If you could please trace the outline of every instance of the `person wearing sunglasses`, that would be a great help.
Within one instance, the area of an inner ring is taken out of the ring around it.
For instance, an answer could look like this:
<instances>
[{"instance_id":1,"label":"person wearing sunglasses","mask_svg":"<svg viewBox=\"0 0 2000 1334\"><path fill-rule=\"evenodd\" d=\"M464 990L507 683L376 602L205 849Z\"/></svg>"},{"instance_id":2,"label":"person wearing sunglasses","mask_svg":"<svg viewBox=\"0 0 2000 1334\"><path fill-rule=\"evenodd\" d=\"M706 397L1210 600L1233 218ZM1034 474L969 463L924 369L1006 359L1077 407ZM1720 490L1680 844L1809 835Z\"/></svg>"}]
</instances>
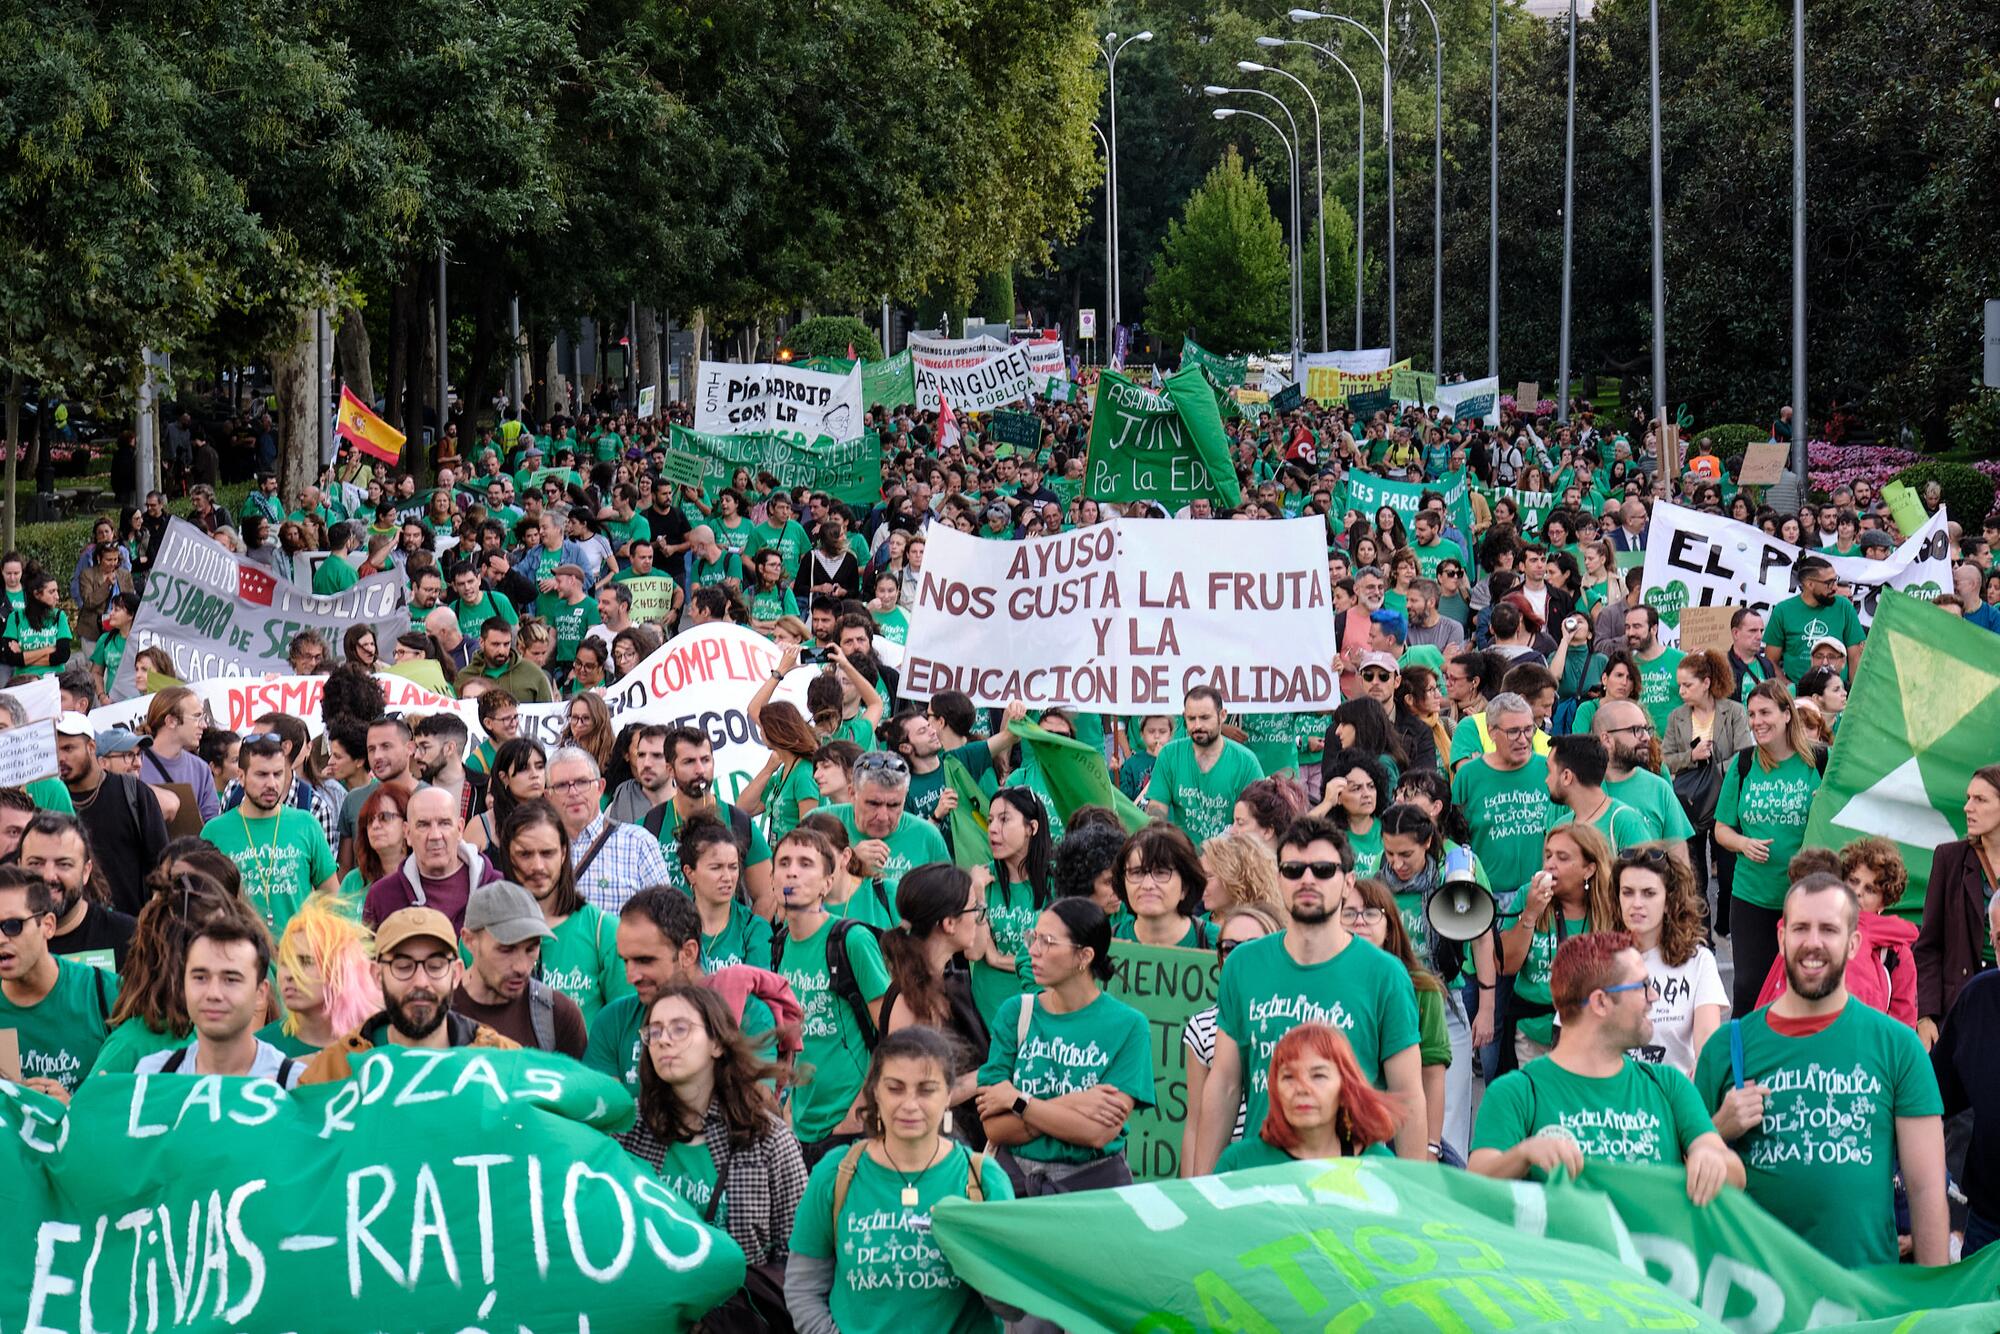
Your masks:
<instances>
[{"instance_id":1,"label":"person wearing sunglasses","mask_svg":"<svg viewBox=\"0 0 2000 1334\"><path fill-rule=\"evenodd\" d=\"M383 1010L310 1061L300 1084L334 1082L351 1077L356 1059L381 1045L438 1049L472 1047L518 1050L520 1043L452 1009L451 997L463 974L457 934L446 915L430 907L407 907L392 913L376 927L374 972L383 997Z\"/></svg>"},{"instance_id":2,"label":"person wearing sunglasses","mask_svg":"<svg viewBox=\"0 0 2000 1334\"><path fill-rule=\"evenodd\" d=\"M1208 1174L1228 1142L1238 1097L1247 1099L1246 1125L1262 1126L1268 1108L1268 1061L1279 1039L1300 1021L1336 1022L1350 1042L1361 1074L1401 1104L1403 1117L1396 1135L1397 1156L1422 1160L1426 1149L1417 1003L1410 974L1397 960L1354 936L1338 917L1351 874L1352 851L1343 832L1324 818L1303 816L1279 839L1278 864L1291 921L1283 932L1238 948L1223 965L1214 1056L1202 1097L1197 1144L1188 1169L1191 1176Z\"/></svg>"},{"instance_id":3,"label":"person wearing sunglasses","mask_svg":"<svg viewBox=\"0 0 2000 1334\"><path fill-rule=\"evenodd\" d=\"M18 1045L19 1084L65 1103L92 1068L108 1035L107 1020L119 995L119 980L114 971L53 954L50 947L57 923L56 886L25 870L0 867L0 1028L11 1029Z\"/></svg>"},{"instance_id":4,"label":"person wearing sunglasses","mask_svg":"<svg viewBox=\"0 0 2000 1334\"><path fill-rule=\"evenodd\" d=\"M1489 1087L1476 1120L1469 1169L1492 1178L1546 1180L1560 1168L1575 1176L1591 1161L1684 1165L1687 1197L1696 1206L1706 1205L1727 1185L1742 1188L1747 1180L1743 1163L1717 1131L1693 1082L1677 1068L1634 1061L1627 1051L1651 1044L1653 987L1644 959L1627 932L1597 931L1565 939L1551 969L1551 993L1562 1025L1550 1056L1502 1076Z\"/></svg>"}]
</instances>

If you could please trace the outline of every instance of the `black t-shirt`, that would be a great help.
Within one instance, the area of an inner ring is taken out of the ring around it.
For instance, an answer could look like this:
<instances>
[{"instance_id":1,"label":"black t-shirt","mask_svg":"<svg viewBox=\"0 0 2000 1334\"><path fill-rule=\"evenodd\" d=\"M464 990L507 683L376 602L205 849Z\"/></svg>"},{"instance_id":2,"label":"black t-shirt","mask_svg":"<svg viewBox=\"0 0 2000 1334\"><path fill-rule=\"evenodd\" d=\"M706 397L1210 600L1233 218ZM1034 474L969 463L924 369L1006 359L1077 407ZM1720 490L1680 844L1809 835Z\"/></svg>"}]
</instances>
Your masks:
<instances>
[{"instance_id":1,"label":"black t-shirt","mask_svg":"<svg viewBox=\"0 0 2000 1334\"><path fill-rule=\"evenodd\" d=\"M656 544L663 541L671 545L680 545L688 541L692 525L678 504L669 502L663 509L656 498L654 507L642 512L648 523L651 538ZM685 576L685 552L677 553L669 557L661 555L656 551L656 567L659 572L678 580Z\"/></svg>"},{"instance_id":2,"label":"black t-shirt","mask_svg":"<svg viewBox=\"0 0 2000 1334\"><path fill-rule=\"evenodd\" d=\"M66 933L51 937L49 944L51 952L59 956L72 955L101 950L111 950L116 967L121 973L128 949L136 928L136 923L133 917L93 902L86 902L84 918L76 928Z\"/></svg>"},{"instance_id":3,"label":"black t-shirt","mask_svg":"<svg viewBox=\"0 0 2000 1334\"><path fill-rule=\"evenodd\" d=\"M530 1006L530 994L526 992L506 1005L489 1007L474 1002L462 983L454 992L451 1001L452 1011L494 1030L532 1051L538 1049ZM581 1061L587 1045L587 1030L576 1002L556 991L553 1016L556 1051Z\"/></svg>"},{"instance_id":4,"label":"black t-shirt","mask_svg":"<svg viewBox=\"0 0 2000 1334\"><path fill-rule=\"evenodd\" d=\"M156 864L170 837L156 797L149 787L131 776L106 772L94 795L72 798L78 818L88 832L95 863L109 889L110 905L122 914L137 915L146 900L145 877Z\"/></svg>"}]
</instances>

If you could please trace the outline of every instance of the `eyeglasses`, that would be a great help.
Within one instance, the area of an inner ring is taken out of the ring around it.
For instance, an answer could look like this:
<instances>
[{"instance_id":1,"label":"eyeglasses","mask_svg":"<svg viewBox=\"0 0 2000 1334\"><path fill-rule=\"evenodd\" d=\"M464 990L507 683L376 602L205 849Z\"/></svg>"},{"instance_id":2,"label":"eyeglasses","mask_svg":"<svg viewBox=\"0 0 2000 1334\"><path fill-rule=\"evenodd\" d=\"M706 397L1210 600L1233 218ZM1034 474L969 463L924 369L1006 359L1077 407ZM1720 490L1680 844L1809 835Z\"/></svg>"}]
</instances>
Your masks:
<instances>
[{"instance_id":1,"label":"eyeglasses","mask_svg":"<svg viewBox=\"0 0 2000 1334\"><path fill-rule=\"evenodd\" d=\"M577 795L587 791L602 780L594 777L547 783L549 790L568 795Z\"/></svg>"},{"instance_id":2,"label":"eyeglasses","mask_svg":"<svg viewBox=\"0 0 2000 1334\"><path fill-rule=\"evenodd\" d=\"M395 978L406 981L414 977L420 968L430 980L442 979L456 960L453 954L437 954L418 960L400 954L381 961Z\"/></svg>"},{"instance_id":3,"label":"eyeglasses","mask_svg":"<svg viewBox=\"0 0 2000 1334\"><path fill-rule=\"evenodd\" d=\"M1645 735L1651 735L1654 729L1650 723L1644 722L1623 727L1605 729L1608 735L1628 734Z\"/></svg>"},{"instance_id":4,"label":"eyeglasses","mask_svg":"<svg viewBox=\"0 0 2000 1334\"><path fill-rule=\"evenodd\" d=\"M1217 949L1218 958L1226 961L1227 957L1238 947L1247 942L1229 939L1223 939L1218 942Z\"/></svg>"},{"instance_id":5,"label":"eyeglasses","mask_svg":"<svg viewBox=\"0 0 2000 1334\"><path fill-rule=\"evenodd\" d=\"M1656 989L1655 984L1649 977L1637 981L1601 988L1602 992L1607 995L1612 995L1639 990L1643 990L1649 994L1653 993Z\"/></svg>"},{"instance_id":6,"label":"eyeglasses","mask_svg":"<svg viewBox=\"0 0 2000 1334\"><path fill-rule=\"evenodd\" d=\"M1364 682L1381 683L1391 680L1393 674L1380 668L1369 668L1361 671L1359 675Z\"/></svg>"},{"instance_id":7,"label":"eyeglasses","mask_svg":"<svg viewBox=\"0 0 2000 1334\"><path fill-rule=\"evenodd\" d=\"M1037 932L1026 935L1025 942L1030 953L1045 952L1061 948L1074 948L1073 943L1042 933Z\"/></svg>"},{"instance_id":8,"label":"eyeglasses","mask_svg":"<svg viewBox=\"0 0 2000 1334\"><path fill-rule=\"evenodd\" d=\"M1533 724L1510 728L1491 728L1492 733L1497 736L1509 739L1516 740L1529 736L1535 729Z\"/></svg>"},{"instance_id":9,"label":"eyeglasses","mask_svg":"<svg viewBox=\"0 0 2000 1334\"><path fill-rule=\"evenodd\" d=\"M1278 868L1280 875L1287 880L1296 881L1306 876L1308 872L1317 880L1332 880L1345 872L1345 866L1337 860L1308 862L1288 861L1279 863Z\"/></svg>"},{"instance_id":10,"label":"eyeglasses","mask_svg":"<svg viewBox=\"0 0 2000 1334\"><path fill-rule=\"evenodd\" d=\"M1145 869L1127 867L1125 877L1128 882L1150 883L1158 885L1168 883L1178 874L1172 867Z\"/></svg>"},{"instance_id":11,"label":"eyeglasses","mask_svg":"<svg viewBox=\"0 0 2000 1334\"><path fill-rule=\"evenodd\" d=\"M676 1019L663 1024L649 1024L640 1030L639 1037L647 1047L658 1047L670 1045L679 1045L687 1041L700 1027L694 1020Z\"/></svg>"},{"instance_id":12,"label":"eyeglasses","mask_svg":"<svg viewBox=\"0 0 2000 1334\"><path fill-rule=\"evenodd\" d=\"M10 939L18 937L30 922L45 916L54 916L53 912L43 914L31 914L27 916L0 919L0 934Z\"/></svg>"},{"instance_id":13,"label":"eyeglasses","mask_svg":"<svg viewBox=\"0 0 2000 1334\"><path fill-rule=\"evenodd\" d=\"M1384 922L1386 915L1383 909L1377 907L1347 908L1343 907L1339 913L1341 923L1348 926L1361 925L1375 926Z\"/></svg>"},{"instance_id":14,"label":"eyeglasses","mask_svg":"<svg viewBox=\"0 0 2000 1334\"><path fill-rule=\"evenodd\" d=\"M970 903L962 907L958 915L964 916L969 915L979 922L986 922L989 917L989 907L984 901L975 905Z\"/></svg>"}]
</instances>

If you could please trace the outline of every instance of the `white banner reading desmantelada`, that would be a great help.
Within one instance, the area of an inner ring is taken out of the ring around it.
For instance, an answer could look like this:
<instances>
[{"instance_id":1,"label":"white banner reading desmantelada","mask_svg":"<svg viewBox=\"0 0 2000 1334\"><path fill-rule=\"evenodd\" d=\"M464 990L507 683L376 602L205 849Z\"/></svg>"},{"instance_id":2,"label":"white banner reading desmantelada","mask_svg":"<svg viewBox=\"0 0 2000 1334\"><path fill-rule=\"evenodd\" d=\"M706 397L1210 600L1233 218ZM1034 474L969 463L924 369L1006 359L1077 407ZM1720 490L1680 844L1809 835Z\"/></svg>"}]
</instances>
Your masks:
<instances>
[{"instance_id":1,"label":"white banner reading desmantelada","mask_svg":"<svg viewBox=\"0 0 2000 1334\"><path fill-rule=\"evenodd\" d=\"M1792 568L1805 551L1741 522L1655 501L1648 536L1644 576L1645 600L1662 611L1661 641L1678 644L1678 614L1685 606L1736 605L1765 610L1798 592ZM1863 625L1869 623L1883 587L1932 600L1952 587L1947 516L1942 508L1916 533L1884 560L1829 555L1834 571L1854 603Z\"/></svg>"},{"instance_id":2,"label":"white banner reading desmantelada","mask_svg":"<svg viewBox=\"0 0 2000 1334\"><path fill-rule=\"evenodd\" d=\"M698 365L694 426L697 431L719 434L737 434L770 431L816 439L822 436L845 442L861 435L864 415L862 382L859 365L844 376L784 365L726 363L702 361Z\"/></svg>"},{"instance_id":3,"label":"white banner reading desmantelada","mask_svg":"<svg viewBox=\"0 0 2000 1334\"><path fill-rule=\"evenodd\" d=\"M1118 715L1176 711L1193 685L1217 686L1232 712L1309 711L1330 708L1339 700L1322 522L1318 519L1249 523L1114 519L1059 535L1009 543L983 540L942 528L933 529L907 642L900 692L916 700L957 689L982 706L1003 706L1017 697L1035 709L1062 706Z\"/></svg>"},{"instance_id":4,"label":"white banner reading desmantelada","mask_svg":"<svg viewBox=\"0 0 2000 1334\"><path fill-rule=\"evenodd\" d=\"M1038 377L1026 345L1004 346L989 338L948 342L939 340L911 341L910 351L917 404L933 409L942 395L956 412L986 412L1028 397L1046 384L1046 376Z\"/></svg>"}]
</instances>

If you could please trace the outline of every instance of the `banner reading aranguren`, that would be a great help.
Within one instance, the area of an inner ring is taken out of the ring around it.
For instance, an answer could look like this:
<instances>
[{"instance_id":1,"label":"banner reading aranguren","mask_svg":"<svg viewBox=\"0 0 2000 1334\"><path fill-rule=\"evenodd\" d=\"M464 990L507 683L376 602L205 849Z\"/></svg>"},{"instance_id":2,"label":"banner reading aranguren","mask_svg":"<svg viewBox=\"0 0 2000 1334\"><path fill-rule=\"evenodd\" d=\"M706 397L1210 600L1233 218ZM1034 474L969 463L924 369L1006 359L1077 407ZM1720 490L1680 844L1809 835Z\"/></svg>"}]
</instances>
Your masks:
<instances>
[{"instance_id":1,"label":"banner reading aranguren","mask_svg":"<svg viewBox=\"0 0 2000 1334\"><path fill-rule=\"evenodd\" d=\"M1016 542L986 541L943 528L933 529L910 626L900 694L924 700L943 690L963 690L976 704L997 707L1019 698L1031 708L1072 707L1118 715L1175 711L1193 685L1216 686L1233 711L1330 709L1338 697L1321 519L1228 525L1228 542L1215 541L1201 521L1124 521L1115 519L1062 534Z\"/></svg>"}]
</instances>

